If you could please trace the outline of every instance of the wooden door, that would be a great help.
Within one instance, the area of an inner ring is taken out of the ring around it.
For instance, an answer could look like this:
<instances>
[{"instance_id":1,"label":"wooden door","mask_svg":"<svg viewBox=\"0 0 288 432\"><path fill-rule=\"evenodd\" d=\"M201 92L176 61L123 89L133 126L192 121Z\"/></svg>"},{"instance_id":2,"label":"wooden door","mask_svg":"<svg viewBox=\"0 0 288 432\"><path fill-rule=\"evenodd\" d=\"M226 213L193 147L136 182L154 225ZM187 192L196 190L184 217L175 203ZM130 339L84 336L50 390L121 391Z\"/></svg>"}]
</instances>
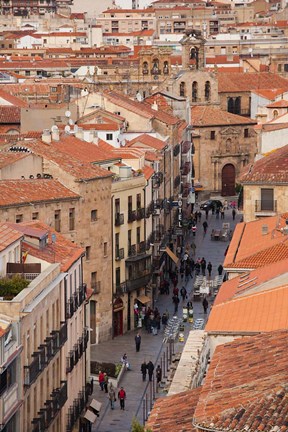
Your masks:
<instances>
[{"instance_id":1,"label":"wooden door","mask_svg":"<svg viewBox=\"0 0 288 432\"><path fill-rule=\"evenodd\" d=\"M222 193L221 191L222 196L231 196L235 195L235 169L234 165L230 164L227 164L223 167L222 172Z\"/></svg>"}]
</instances>

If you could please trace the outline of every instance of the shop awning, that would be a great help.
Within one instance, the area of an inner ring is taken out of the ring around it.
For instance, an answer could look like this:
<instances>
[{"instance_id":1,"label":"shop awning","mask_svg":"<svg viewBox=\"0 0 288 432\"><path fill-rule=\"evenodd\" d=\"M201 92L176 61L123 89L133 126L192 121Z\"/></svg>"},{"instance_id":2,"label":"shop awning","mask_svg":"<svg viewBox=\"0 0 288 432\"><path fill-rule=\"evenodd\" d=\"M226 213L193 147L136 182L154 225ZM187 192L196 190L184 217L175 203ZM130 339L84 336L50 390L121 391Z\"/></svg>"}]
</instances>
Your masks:
<instances>
[{"instance_id":1,"label":"shop awning","mask_svg":"<svg viewBox=\"0 0 288 432\"><path fill-rule=\"evenodd\" d=\"M179 261L178 257L173 253L169 247L166 247L165 251L174 262L177 266L178 265L178 261Z\"/></svg>"},{"instance_id":2,"label":"shop awning","mask_svg":"<svg viewBox=\"0 0 288 432\"><path fill-rule=\"evenodd\" d=\"M144 295L140 296L137 299L140 303L145 304L149 303L150 301L151 303L151 299L148 296Z\"/></svg>"}]
</instances>

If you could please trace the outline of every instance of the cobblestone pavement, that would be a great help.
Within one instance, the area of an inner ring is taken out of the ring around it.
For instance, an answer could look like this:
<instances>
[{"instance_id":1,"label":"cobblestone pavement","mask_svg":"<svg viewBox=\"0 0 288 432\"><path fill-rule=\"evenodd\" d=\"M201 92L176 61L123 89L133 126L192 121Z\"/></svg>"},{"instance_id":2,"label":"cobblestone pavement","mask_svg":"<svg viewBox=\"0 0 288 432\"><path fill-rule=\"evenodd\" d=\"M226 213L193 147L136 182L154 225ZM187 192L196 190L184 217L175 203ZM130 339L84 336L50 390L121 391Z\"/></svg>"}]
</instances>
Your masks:
<instances>
[{"instance_id":1,"label":"cobblestone pavement","mask_svg":"<svg viewBox=\"0 0 288 432\"><path fill-rule=\"evenodd\" d=\"M115 409L111 411L106 392L101 392L97 382L94 383L94 388L93 397L103 403L100 416L92 427L92 432L129 432L133 418L137 417L138 421L143 425L143 396L148 386L148 382L143 382L140 370L141 364L145 358L147 363L151 359L156 367L161 354L166 349L166 345L162 343L163 337L163 329L156 335L149 334L142 328L141 333L142 339L140 351L136 353L134 339L136 331L132 331L114 339L91 347L91 359L106 362L116 362L120 360L124 352L126 352L131 366L131 370L126 372L121 381L121 385L126 390L127 398L125 407L125 411L121 411L118 399L115 405ZM241 218L238 214L235 221L232 220L232 210L230 209L225 211L225 220L216 219L217 216L209 214L208 219L208 230L206 236L203 235L203 231L202 224L205 218L204 212L202 212L202 220L198 224L198 230L195 238L196 248L196 252L195 257L205 257L206 261L211 261L213 266L212 275L212 279L217 273L217 268L220 263L223 263L225 251L228 245L228 242L218 241L212 241L210 236L212 229L221 229L223 222L229 222L232 231ZM159 295L154 306L159 308L161 315L167 308L171 318L174 310L171 295ZM194 313L194 319L203 318L205 322L208 316L210 307L213 301L213 297L209 297L209 305L208 314L204 315L202 304L201 300L193 301ZM184 344L177 341L174 348L176 353L180 353L183 348ZM190 279L186 285L187 292L191 295L193 287L193 280ZM192 326L190 323L185 323L185 339ZM182 309L183 303L180 301L178 313L178 317L182 317ZM187 244L190 244L193 237L189 236L186 240Z\"/></svg>"}]
</instances>

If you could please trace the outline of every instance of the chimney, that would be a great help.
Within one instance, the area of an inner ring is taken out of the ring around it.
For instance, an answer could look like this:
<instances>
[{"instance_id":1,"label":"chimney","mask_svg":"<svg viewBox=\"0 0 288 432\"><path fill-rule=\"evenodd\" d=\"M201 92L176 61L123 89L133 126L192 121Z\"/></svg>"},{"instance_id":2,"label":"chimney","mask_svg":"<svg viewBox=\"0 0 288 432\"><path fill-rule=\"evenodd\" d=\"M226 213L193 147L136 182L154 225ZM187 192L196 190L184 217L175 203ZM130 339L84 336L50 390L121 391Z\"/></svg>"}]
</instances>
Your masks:
<instances>
[{"instance_id":1,"label":"chimney","mask_svg":"<svg viewBox=\"0 0 288 432\"><path fill-rule=\"evenodd\" d=\"M158 105L156 101L154 101L151 107L153 110L158 111Z\"/></svg>"},{"instance_id":2,"label":"chimney","mask_svg":"<svg viewBox=\"0 0 288 432\"><path fill-rule=\"evenodd\" d=\"M94 132L93 141L92 140L93 144L98 145L99 141L98 134L97 132Z\"/></svg>"},{"instance_id":3,"label":"chimney","mask_svg":"<svg viewBox=\"0 0 288 432\"><path fill-rule=\"evenodd\" d=\"M75 137L81 140L83 140L83 128L80 128L80 126L75 134Z\"/></svg>"},{"instance_id":4,"label":"chimney","mask_svg":"<svg viewBox=\"0 0 288 432\"><path fill-rule=\"evenodd\" d=\"M262 235L267 235L268 233L269 228L268 227L267 225L262 225L261 231L262 233Z\"/></svg>"},{"instance_id":5,"label":"chimney","mask_svg":"<svg viewBox=\"0 0 288 432\"><path fill-rule=\"evenodd\" d=\"M49 129L44 129L42 135L42 141L47 144L50 144L51 142L51 134Z\"/></svg>"},{"instance_id":6,"label":"chimney","mask_svg":"<svg viewBox=\"0 0 288 432\"><path fill-rule=\"evenodd\" d=\"M58 127L56 131L56 129L54 130L52 130L52 140L55 141L59 141L60 137L59 139L59 130Z\"/></svg>"}]
</instances>

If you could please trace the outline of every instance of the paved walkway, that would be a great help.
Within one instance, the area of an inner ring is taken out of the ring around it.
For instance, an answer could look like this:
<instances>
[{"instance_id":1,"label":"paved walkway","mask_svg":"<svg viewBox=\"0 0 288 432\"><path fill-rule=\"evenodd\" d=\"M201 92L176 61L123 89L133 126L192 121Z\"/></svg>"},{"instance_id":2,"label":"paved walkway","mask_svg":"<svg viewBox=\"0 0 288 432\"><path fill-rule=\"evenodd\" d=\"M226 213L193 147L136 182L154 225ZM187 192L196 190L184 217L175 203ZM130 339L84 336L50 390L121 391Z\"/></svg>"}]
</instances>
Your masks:
<instances>
[{"instance_id":1,"label":"paved walkway","mask_svg":"<svg viewBox=\"0 0 288 432\"><path fill-rule=\"evenodd\" d=\"M149 383L142 381L140 366L144 359L148 362L150 359L154 364L156 370L157 361L166 346L162 344L163 334L163 328L156 336L147 333L143 328L141 332L142 339L140 352L136 352L134 338L137 331L132 331L124 335L103 343L91 347L91 359L106 362L118 362L121 358L124 352L126 352L131 366L131 371L127 371L124 375L121 381L121 385L125 388L127 396L125 411L121 411L118 399L115 405L115 409L111 411L109 402L106 394L100 390L98 383L95 383L94 388L93 397L103 403L100 416L92 427L92 432L129 432L133 418L137 417L138 421L143 425L143 411L142 404L143 396ZM205 218L204 212L202 212L202 220L198 224L198 230L195 238L195 242L197 247L195 257L205 257L206 261L211 261L213 266L212 277L218 274L217 269L218 265L223 262L225 251L229 242L217 241L212 241L210 237L212 229L221 229L223 222L230 222L231 229L234 229L236 223L240 221L240 215L236 216L236 220L232 222L232 210L230 209L225 212L225 220L218 219L210 213L208 219L208 231L205 237L203 234L202 224ZM161 314L167 309L172 317L174 309L170 295L159 295L155 305L159 310ZM203 318L206 322L207 316L204 315L201 301L193 301L194 313L194 319ZM181 352L185 344L177 342L175 345L175 352ZM193 280L190 280L186 285L187 292L191 294ZM186 336L191 328L191 324L185 323L185 334ZM182 318L182 301L180 301L179 307L178 316ZM188 237L187 243L191 242L192 237ZM209 301L210 303L214 300L210 297Z\"/></svg>"}]
</instances>

